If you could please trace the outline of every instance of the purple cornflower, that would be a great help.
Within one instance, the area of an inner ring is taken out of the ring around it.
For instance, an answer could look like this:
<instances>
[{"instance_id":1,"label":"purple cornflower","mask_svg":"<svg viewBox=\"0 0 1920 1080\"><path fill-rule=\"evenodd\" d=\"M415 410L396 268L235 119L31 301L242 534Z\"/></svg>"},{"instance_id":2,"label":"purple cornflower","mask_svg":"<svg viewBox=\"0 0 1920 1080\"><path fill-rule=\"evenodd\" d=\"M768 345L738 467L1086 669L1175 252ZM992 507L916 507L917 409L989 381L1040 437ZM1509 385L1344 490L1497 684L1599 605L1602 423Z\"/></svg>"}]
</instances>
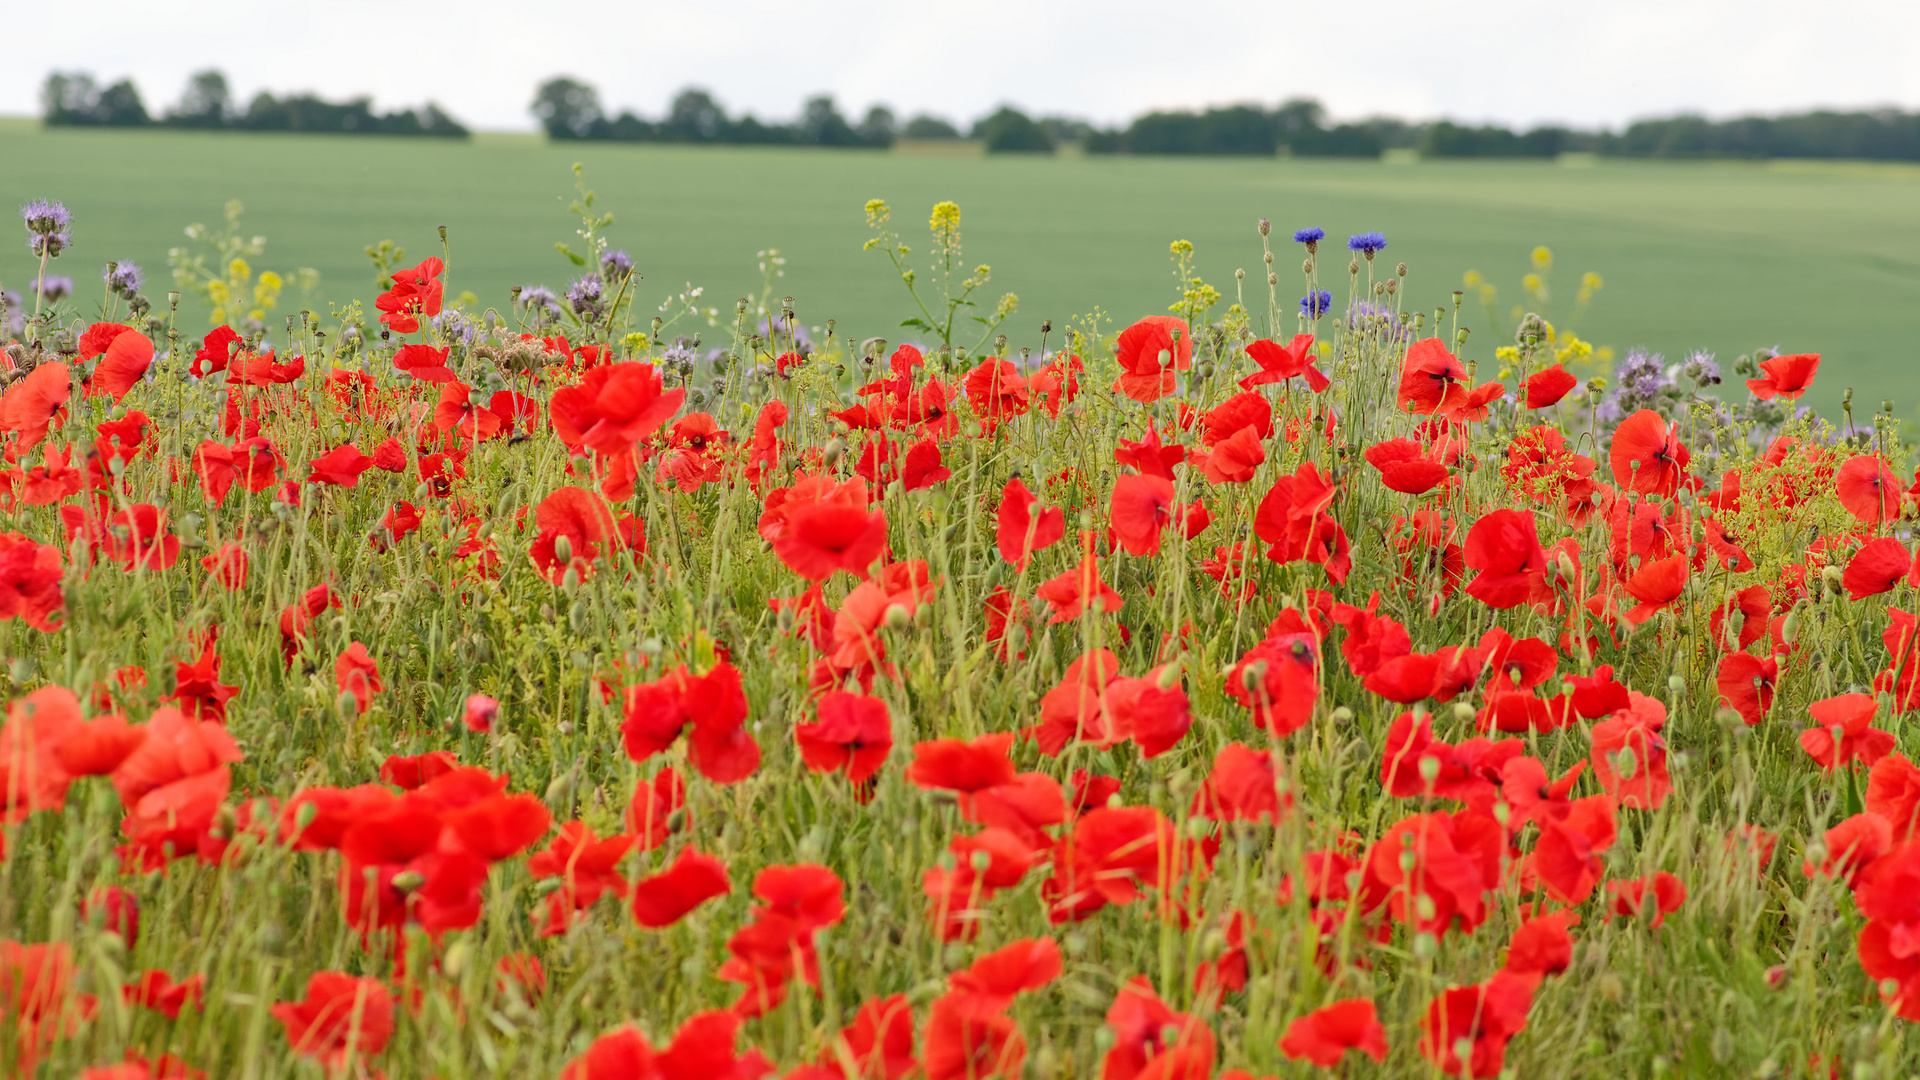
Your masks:
<instances>
[{"instance_id":1,"label":"purple cornflower","mask_svg":"<svg viewBox=\"0 0 1920 1080\"><path fill-rule=\"evenodd\" d=\"M1312 245L1325 238L1326 234L1324 229L1316 226L1297 230L1294 235L1295 242Z\"/></svg>"},{"instance_id":2,"label":"purple cornflower","mask_svg":"<svg viewBox=\"0 0 1920 1080\"><path fill-rule=\"evenodd\" d=\"M130 300L136 295L144 279L142 269L136 264L130 261L111 264L102 275L110 291Z\"/></svg>"},{"instance_id":3,"label":"purple cornflower","mask_svg":"<svg viewBox=\"0 0 1920 1080\"><path fill-rule=\"evenodd\" d=\"M1300 314L1304 317L1316 319L1326 314L1330 309L1332 298L1330 293L1325 290L1315 290L1302 297L1299 302Z\"/></svg>"},{"instance_id":4,"label":"purple cornflower","mask_svg":"<svg viewBox=\"0 0 1920 1080\"><path fill-rule=\"evenodd\" d=\"M1349 250L1364 255L1367 259L1371 260L1377 252L1383 250L1388 246L1387 241L1382 233L1374 231L1349 236L1348 245Z\"/></svg>"}]
</instances>

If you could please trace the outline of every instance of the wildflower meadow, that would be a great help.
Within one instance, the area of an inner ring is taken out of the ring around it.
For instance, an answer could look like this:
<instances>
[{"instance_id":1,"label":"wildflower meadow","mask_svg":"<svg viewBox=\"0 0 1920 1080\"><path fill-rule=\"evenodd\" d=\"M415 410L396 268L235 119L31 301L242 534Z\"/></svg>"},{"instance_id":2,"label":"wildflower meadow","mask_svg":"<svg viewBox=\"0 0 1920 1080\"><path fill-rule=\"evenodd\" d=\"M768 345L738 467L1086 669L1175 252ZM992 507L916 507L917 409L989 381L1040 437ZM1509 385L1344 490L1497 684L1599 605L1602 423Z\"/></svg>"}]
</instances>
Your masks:
<instances>
[{"instance_id":1,"label":"wildflower meadow","mask_svg":"<svg viewBox=\"0 0 1920 1080\"><path fill-rule=\"evenodd\" d=\"M1525 312L1498 341L1460 325L1481 298L1421 281L1367 222L1247 223L1245 273L1209 282L1177 241L1165 301L1148 310L1034 313L963 252L963 208L848 207L844 226L875 280L898 282L896 339L854 338L795 312L831 312L834 297L680 295L657 308L642 276L678 277L612 245L612 218L583 185L561 250L578 270L568 286L479 299L462 284L461 236L441 229L366 248L381 285L327 311L296 310L238 225L192 234L167 270L82 260L86 223L57 201L28 202L7 271L0 387L0 610L6 719L0 730L0 1075L28 1078L739 1080L1245 1080L1318 1076L1895 1078L1920 1066L1920 771L1906 727L1920 700L1915 458L1889 400L1816 415L1798 403L1824 372L1816 340L1724 360L1584 342L1574 327L1600 278Z\"/></svg>"}]
</instances>

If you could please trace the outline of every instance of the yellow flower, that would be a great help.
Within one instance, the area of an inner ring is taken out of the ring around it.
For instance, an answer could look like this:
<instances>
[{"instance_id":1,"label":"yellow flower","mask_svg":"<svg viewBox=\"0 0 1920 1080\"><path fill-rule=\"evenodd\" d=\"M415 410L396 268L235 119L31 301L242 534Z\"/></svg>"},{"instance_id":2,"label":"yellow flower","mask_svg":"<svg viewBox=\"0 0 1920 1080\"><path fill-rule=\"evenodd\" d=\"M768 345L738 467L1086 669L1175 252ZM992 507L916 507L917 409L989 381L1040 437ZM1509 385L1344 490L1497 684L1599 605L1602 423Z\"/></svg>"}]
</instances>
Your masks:
<instances>
[{"instance_id":1,"label":"yellow flower","mask_svg":"<svg viewBox=\"0 0 1920 1080\"><path fill-rule=\"evenodd\" d=\"M1527 274L1522 281L1522 285L1525 290L1531 293L1538 293L1542 285L1542 278L1537 274Z\"/></svg>"},{"instance_id":2,"label":"yellow flower","mask_svg":"<svg viewBox=\"0 0 1920 1080\"><path fill-rule=\"evenodd\" d=\"M240 258L234 258L228 266L228 274L230 279L237 282L246 281L251 275L251 268L245 260Z\"/></svg>"},{"instance_id":3,"label":"yellow flower","mask_svg":"<svg viewBox=\"0 0 1920 1080\"><path fill-rule=\"evenodd\" d=\"M1176 240L1170 244L1170 254L1176 256L1182 256L1191 255L1193 251L1193 245L1190 241L1184 240Z\"/></svg>"},{"instance_id":4,"label":"yellow flower","mask_svg":"<svg viewBox=\"0 0 1920 1080\"><path fill-rule=\"evenodd\" d=\"M957 203L950 201L942 201L934 206L929 221L930 230L936 234L949 233L956 231L960 223L961 211Z\"/></svg>"},{"instance_id":5,"label":"yellow flower","mask_svg":"<svg viewBox=\"0 0 1920 1080\"><path fill-rule=\"evenodd\" d=\"M1495 349L1496 359L1504 363L1516 362L1519 358L1519 349L1515 346L1502 346Z\"/></svg>"},{"instance_id":6,"label":"yellow flower","mask_svg":"<svg viewBox=\"0 0 1920 1080\"><path fill-rule=\"evenodd\" d=\"M1537 246L1531 254L1532 262L1537 269L1544 271L1551 268L1553 256L1550 249L1545 246Z\"/></svg>"},{"instance_id":7,"label":"yellow flower","mask_svg":"<svg viewBox=\"0 0 1920 1080\"><path fill-rule=\"evenodd\" d=\"M1467 288L1472 289L1481 286L1485 280L1482 274L1476 270L1468 270L1463 277L1463 285Z\"/></svg>"},{"instance_id":8,"label":"yellow flower","mask_svg":"<svg viewBox=\"0 0 1920 1080\"><path fill-rule=\"evenodd\" d=\"M623 340L623 346L629 354L635 353L644 349L649 341L646 334L637 331L626 334Z\"/></svg>"},{"instance_id":9,"label":"yellow flower","mask_svg":"<svg viewBox=\"0 0 1920 1080\"><path fill-rule=\"evenodd\" d=\"M877 227L887 221L890 215L890 209L883 199L876 198L869 201L864 205L869 227Z\"/></svg>"}]
</instances>

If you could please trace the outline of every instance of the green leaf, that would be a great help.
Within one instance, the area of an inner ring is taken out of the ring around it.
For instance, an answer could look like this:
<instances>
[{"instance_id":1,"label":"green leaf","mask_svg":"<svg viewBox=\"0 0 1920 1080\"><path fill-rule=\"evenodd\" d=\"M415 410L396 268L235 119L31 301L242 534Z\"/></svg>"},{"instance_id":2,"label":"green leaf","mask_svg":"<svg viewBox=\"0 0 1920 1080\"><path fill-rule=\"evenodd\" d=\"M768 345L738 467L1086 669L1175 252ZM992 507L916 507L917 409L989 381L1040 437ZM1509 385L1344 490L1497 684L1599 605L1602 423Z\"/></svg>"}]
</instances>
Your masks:
<instances>
[{"instance_id":1,"label":"green leaf","mask_svg":"<svg viewBox=\"0 0 1920 1080\"><path fill-rule=\"evenodd\" d=\"M584 257L573 253L565 243L555 243L555 249L565 256L577 267L584 267L587 261Z\"/></svg>"},{"instance_id":2,"label":"green leaf","mask_svg":"<svg viewBox=\"0 0 1920 1080\"><path fill-rule=\"evenodd\" d=\"M915 327L928 330L933 328L923 320L917 317L905 320L898 325L904 327Z\"/></svg>"}]
</instances>

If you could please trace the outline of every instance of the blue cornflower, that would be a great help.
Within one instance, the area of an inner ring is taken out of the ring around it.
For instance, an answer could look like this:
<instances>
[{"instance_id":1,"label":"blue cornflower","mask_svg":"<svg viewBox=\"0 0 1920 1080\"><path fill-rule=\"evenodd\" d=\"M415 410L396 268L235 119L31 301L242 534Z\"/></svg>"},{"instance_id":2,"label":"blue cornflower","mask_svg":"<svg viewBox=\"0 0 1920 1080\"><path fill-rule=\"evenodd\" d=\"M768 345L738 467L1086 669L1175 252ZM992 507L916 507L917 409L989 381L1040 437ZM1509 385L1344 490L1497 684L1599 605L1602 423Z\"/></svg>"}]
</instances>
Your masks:
<instances>
[{"instance_id":1,"label":"blue cornflower","mask_svg":"<svg viewBox=\"0 0 1920 1080\"><path fill-rule=\"evenodd\" d=\"M1315 226L1301 229L1296 231L1293 238L1296 242L1304 244L1315 244L1326 237L1325 229Z\"/></svg>"},{"instance_id":2,"label":"blue cornflower","mask_svg":"<svg viewBox=\"0 0 1920 1080\"><path fill-rule=\"evenodd\" d=\"M1318 318L1326 314L1330 309L1332 298L1330 293L1325 290L1315 290L1310 292L1299 300L1300 315L1310 318Z\"/></svg>"},{"instance_id":3,"label":"blue cornflower","mask_svg":"<svg viewBox=\"0 0 1920 1080\"><path fill-rule=\"evenodd\" d=\"M1348 247L1350 251L1361 253L1370 260L1378 251L1383 250L1388 246L1387 241L1382 233L1375 231L1352 235L1348 241Z\"/></svg>"},{"instance_id":4,"label":"blue cornflower","mask_svg":"<svg viewBox=\"0 0 1920 1080\"><path fill-rule=\"evenodd\" d=\"M105 271L103 277L110 291L131 300L137 293L144 279L142 269L131 261L114 264Z\"/></svg>"}]
</instances>

